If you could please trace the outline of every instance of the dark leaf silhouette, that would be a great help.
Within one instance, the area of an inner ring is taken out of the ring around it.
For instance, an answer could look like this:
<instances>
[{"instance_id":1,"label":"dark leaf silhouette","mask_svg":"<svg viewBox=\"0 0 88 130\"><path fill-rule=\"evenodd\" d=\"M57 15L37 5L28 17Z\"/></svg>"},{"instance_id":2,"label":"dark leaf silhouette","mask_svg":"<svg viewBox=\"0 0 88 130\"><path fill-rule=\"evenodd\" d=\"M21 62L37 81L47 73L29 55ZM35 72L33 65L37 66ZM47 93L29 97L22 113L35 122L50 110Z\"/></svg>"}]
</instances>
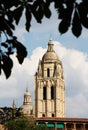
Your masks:
<instances>
[{"instance_id":1,"label":"dark leaf silhouette","mask_svg":"<svg viewBox=\"0 0 88 130\"><path fill-rule=\"evenodd\" d=\"M49 7L52 2L56 2L53 0L46 0L46 3L48 7Z\"/></svg>"},{"instance_id":2,"label":"dark leaf silhouette","mask_svg":"<svg viewBox=\"0 0 88 130\"><path fill-rule=\"evenodd\" d=\"M6 9L9 9L14 6L18 6L20 2L21 1L16 0L12 1L13 0L0 0L1 2L1 4L2 2Z\"/></svg>"},{"instance_id":3,"label":"dark leaf silhouette","mask_svg":"<svg viewBox=\"0 0 88 130\"><path fill-rule=\"evenodd\" d=\"M62 6L64 2L64 0L55 0L55 8L57 8L62 7Z\"/></svg>"},{"instance_id":4,"label":"dark leaf silhouette","mask_svg":"<svg viewBox=\"0 0 88 130\"><path fill-rule=\"evenodd\" d=\"M26 18L26 22L25 27L26 25L26 30L29 31L31 24L30 24L32 16L31 14L31 10L29 6L29 9L27 6L25 14Z\"/></svg>"},{"instance_id":5,"label":"dark leaf silhouette","mask_svg":"<svg viewBox=\"0 0 88 130\"><path fill-rule=\"evenodd\" d=\"M80 36L82 30L81 21L80 23L79 13L78 15L77 10L75 10L75 11L72 24L72 31L74 35L78 37L79 36Z\"/></svg>"},{"instance_id":6,"label":"dark leaf silhouette","mask_svg":"<svg viewBox=\"0 0 88 130\"><path fill-rule=\"evenodd\" d=\"M13 20L13 11L10 10L6 12L7 18L8 16L9 23L11 26L15 26L12 24ZM16 27L11 27L14 29Z\"/></svg>"},{"instance_id":7,"label":"dark leaf silhouette","mask_svg":"<svg viewBox=\"0 0 88 130\"><path fill-rule=\"evenodd\" d=\"M14 54L15 51L16 55L16 56L20 64L22 63L27 54L26 48L19 42L15 36L13 36L13 32L16 28L16 25L18 25L21 19L23 11L25 11L25 16L26 22L24 26L27 31L29 31L30 30L32 18L34 17L38 23L42 23L42 21L44 17L49 18L51 17L52 8L50 8L51 3L53 3L55 8L58 15L58 21L60 20L58 27L59 32L62 34L66 33L69 29L70 27L74 36L79 37L81 34L83 26L84 27L88 29L88 0L81 0L81 1L77 3L77 0L33 0L13 0L15 1L9 0L0 0L0 38L2 39L3 34L6 37L1 41L0 46L0 73L1 75L1 70L2 68L7 78L10 76L12 67L12 60L10 59L10 55ZM10 67L7 68L8 64L7 66L8 62Z\"/></svg>"},{"instance_id":8,"label":"dark leaf silhouette","mask_svg":"<svg viewBox=\"0 0 88 130\"><path fill-rule=\"evenodd\" d=\"M16 56L20 64L22 64L24 59L27 55L27 51L26 48L22 45L23 44L16 40L18 39L16 37L12 37L14 38L6 41L13 46L11 47L16 49L16 53L17 55ZM14 53L13 52L12 49L10 54ZM9 49L11 49L10 47ZM9 51L10 53L10 50Z\"/></svg>"},{"instance_id":9,"label":"dark leaf silhouette","mask_svg":"<svg viewBox=\"0 0 88 130\"><path fill-rule=\"evenodd\" d=\"M14 54L13 48L12 47L8 47L8 51L5 53L9 56L12 54Z\"/></svg>"},{"instance_id":10,"label":"dark leaf silhouette","mask_svg":"<svg viewBox=\"0 0 88 130\"><path fill-rule=\"evenodd\" d=\"M5 51L6 52L2 52L0 49L0 59L1 57L0 62L0 75L1 73L1 68L4 72L7 79L9 76L10 76L12 67L13 67L13 63L10 57L10 55L14 54L14 48L16 51L16 56L20 64L22 64L22 63L24 59L27 55L27 52L25 47L18 41L17 42L17 38L15 37L14 37L11 39L6 40L6 42L2 42L1 45L2 47L6 48ZM6 50L7 48L7 52Z\"/></svg>"},{"instance_id":11,"label":"dark leaf silhouette","mask_svg":"<svg viewBox=\"0 0 88 130\"><path fill-rule=\"evenodd\" d=\"M88 1L84 1L84 4L83 2L79 4L79 7L78 8L81 20L82 23L85 28L88 28Z\"/></svg>"},{"instance_id":12,"label":"dark leaf silhouette","mask_svg":"<svg viewBox=\"0 0 88 130\"><path fill-rule=\"evenodd\" d=\"M4 32L8 32L6 33L10 36L12 36L13 32L12 32L11 28L14 28L15 27L11 24L9 24L9 21L4 19L5 18L0 17L0 30ZM12 27L12 26L13 26L14 27Z\"/></svg>"},{"instance_id":13,"label":"dark leaf silhouette","mask_svg":"<svg viewBox=\"0 0 88 130\"><path fill-rule=\"evenodd\" d=\"M61 34L62 34L68 31L69 25L68 21L65 19L61 21L59 25L59 28L58 28Z\"/></svg>"},{"instance_id":14,"label":"dark leaf silhouette","mask_svg":"<svg viewBox=\"0 0 88 130\"><path fill-rule=\"evenodd\" d=\"M8 35L11 36L13 35L13 33L11 29L12 26L10 26L8 21L4 21L4 27Z\"/></svg>"},{"instance_id":15,"label":"dark leaf silhouette","mask_svg":"<svg viewBox=\"0 0 88 130\"><path fill-rule=\"evenodd\" d=\"M2 42L1 45L2 46L6 48L9 46L4 42Z\"/></svg>"},{"instance_id":16,"label":"dark leaf silhouette","mask_svg":"<svg viewBox=\"0 0 88 130\"><path fill-rule=\"evenodd\" d=\"M21 43L17 42L16 46L17 50L17 56L16 56L20 64L22 64L24 59L27 55L27 53L26 49Z\"/></svg>"},{"instance_id":17,"label":"dark leaf silhouette","mask_svg":"<svg viewBox=\"0 0 88 130\"><path fill-rule=\"evenodd\" d=\"M58 4L59 5L54 7L58 8L57 12L58 10L58 18L62 20L61 21L59 25L59 30L61 34L66 33L68 31L71 24L71 21L73 9L74 7L73 2L68 1L70 0L65 1L65 0L62 1L60 0ZM56 2L57 4L57 1Z\"/></svg>"},{"instance_id":18,"label":"dark leaf silhouette","mask_svg":"<svg viewBox=\"0 0 88 130\"><path fill-rule=\"evenodd\" d=\"M22 6L18 7L18 8L14 10L14 18L16 22L16 24L18 24L22 15L23 10L23 6Z\"/></svg>"},{"instance_id":19,"label":"dark leaf silhouette","mask_svg":"<svg viewBox=\"0 0 88 130\"><path fill-rule=\"evenodd\" d=\"M10 28L14 30L15 29L14 25L9 21L11 20L6 20L6 22L9 27Z\"/></svg>"},{"instance_id":20,"label":"dark leaf silhouette","mask_svg":"<svg viewBox=\"0 0 88 130\"><path fill-rule=\"evenodd\" d=\"M64 4L65 3L68 5L66 6L70 6L76 3L76 0L64 0Z\"/></svg>"},{"instance_id":21,"label":"dark leaf silhouette","mask_svg":"<svg viewBox=\"0 0 88 130\"><path fill-rule=\"evenodd\" d=\"M32 12L35 18L38 23L39 23L43 22L41 21L44 15L44 10L45 2L44 4L43 0L39 1L40 0L36 0L33 5L32 10Z\"/></svg>"},{"instance_id":22,"label":"dark leaf silhouette","mask_svg":"<svg viewBox=\"0 0 88 130\"><path fill-rule=\"evenodd\" d=\"M13 65L13 63L10 57L5 56L7 55L2 55L2 62L1 67L5 74L6 78L8 78L10 76Z\"/></svg>"},{"instance_id":23,"label":"dark leaf silhouette","mask_svg":"<svg viewBox=\"0 0 88 130\"><path fill-rule=\"evenodd\" d=\"M47 5L45 5L44 9L44 13L47 18L50 18L51 14L51 12Z\"/></svg>"},{"instance_id":24,"label":"dark leaf silhouette","mask_svg":"<svg viewBox=\"0 0 88 130\"><path fill-rule=\"evenodd\" d=\"M1 56L0 57L0 76L1 74ZM0 50L0 55L1 55L1 51Z\"/></svg>"}]
</instances>

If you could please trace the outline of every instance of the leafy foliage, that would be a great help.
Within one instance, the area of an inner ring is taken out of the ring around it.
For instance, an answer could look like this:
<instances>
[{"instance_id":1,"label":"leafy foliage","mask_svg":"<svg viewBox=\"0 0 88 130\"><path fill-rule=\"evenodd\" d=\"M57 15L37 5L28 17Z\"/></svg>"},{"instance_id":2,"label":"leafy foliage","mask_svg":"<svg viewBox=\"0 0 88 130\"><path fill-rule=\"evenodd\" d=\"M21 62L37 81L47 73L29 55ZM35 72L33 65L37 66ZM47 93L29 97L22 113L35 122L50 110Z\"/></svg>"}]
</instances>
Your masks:
<instances>
[{"instance_id":1,"label":"leafy foliage","mask_svg":"<svg viewBox=\"0 0 88 130\"><path fill-rule=\"evenodd\" d=\"M14 109L10 107L4 107L0 109L0 123L4 123L3 124L9 120L16 119L17 118L19 118L24 115L22 113L21 111L21 108L14 108Z\"/></svg>"},{"instance_id":2,"label":"leafy foliage","mask_svg":"<svg viewBox=\"0 0 88 130\"><path fill-rule=\"evenodd\" d=\"M31 129L32 126L29 121L26 117L20 117L20 118L12 120L9 121L5 123L5 128L7 129L8 127L8 130L26 130Z\"/></svg>"},{"instance_id":3,"label":"leafy foliage","mask_svg":"<svg viewBox=\"0 0 88 130\"><path fill-rule=\"evenodd\" d=\"M15 1L9 0L0 0L0 43L0 74L2 73L2 69L4 72L7 79L10 76L13 65L13 62L9 55L16 53L16 57L21 65L23 61L27 54L26 48L21 44L13 34L14 29L15 30L19 23L21 19L24 10L25 14L25 20L26 18L25 27L26 31L30 32L29 31L31 26L31 21L33 17L35 18L38 23L42 23L42 19L45 17L48 18L52 17L51 16L50 4L53 2L58 15L58 20L60 20L58 29L61 34L62 34L66 33L70 28L72 32L76 37L79 37L81 35L82 29L83 27L88 28L88 0L81 0L78 4L77 0L13 0ZM4 41L3 39L2 41L3 38L2 38L4 34Z\"/></svg>"},{"instance_id":4,"label":"leafy foliage","mask_svg":"<svg viewBox=\"0 0 88 130\"><path fill-rule=\"evenodd\" d=\"M35 120L32 121L31 119L23 116L24 117L21 116L20 118L12 120L9 120L9 121L5 123L5 129L8 130L6 129L11 130L42 130L40 129L44 130L48 130L47 126L40 126L36 125Z\"/></svg>"}]
</instances>

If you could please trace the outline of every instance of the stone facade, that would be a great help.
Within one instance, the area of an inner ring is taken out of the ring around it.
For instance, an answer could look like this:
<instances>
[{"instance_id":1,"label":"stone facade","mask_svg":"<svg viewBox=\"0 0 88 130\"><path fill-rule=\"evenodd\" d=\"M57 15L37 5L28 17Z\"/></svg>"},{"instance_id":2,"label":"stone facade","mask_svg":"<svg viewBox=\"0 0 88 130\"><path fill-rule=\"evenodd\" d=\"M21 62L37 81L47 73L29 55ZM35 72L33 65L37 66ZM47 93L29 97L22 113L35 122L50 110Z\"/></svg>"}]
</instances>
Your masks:
<instances>
[{"instance_id":1,"label":"stone facade","mask_svg":"<svg viewBox=\"0 0 88 130\"><path fill-rule=\"evenodd\" d=\"M38 70L35 75L35 117L65 117L65 88L64 81L63 70L62 63L59 58L55 52L53 48L54 45L52 40L49 40L47 52L43 55L42 60L40 60L39 59Z\"/></svg>"},{"instance_id":2,"label":"stone facade","mask_svg":"<svg viewBox=\"0 0 88 130\"><path fill-rule=\"evenodd\" d=\"M46 125L49 129L50 130L88 130L88 118L67 118L63 117L65 118L37 118L36 120L37 124L42 125Z\"/></svg>"},{"instance_id":3,"label":"stone facade","mask_svg":"<svg viewBox=\"0 0 88 130\"><path fill-rule=\"evenodd\" d=\"M33 111L32 101L31 100L31 96L28 90L28 88L27 88L25 93L24 94L24 99L22 107L21 106L22 112L23 114L29 116L33 114L32 110Z\"/></svg>"}]
</instances>

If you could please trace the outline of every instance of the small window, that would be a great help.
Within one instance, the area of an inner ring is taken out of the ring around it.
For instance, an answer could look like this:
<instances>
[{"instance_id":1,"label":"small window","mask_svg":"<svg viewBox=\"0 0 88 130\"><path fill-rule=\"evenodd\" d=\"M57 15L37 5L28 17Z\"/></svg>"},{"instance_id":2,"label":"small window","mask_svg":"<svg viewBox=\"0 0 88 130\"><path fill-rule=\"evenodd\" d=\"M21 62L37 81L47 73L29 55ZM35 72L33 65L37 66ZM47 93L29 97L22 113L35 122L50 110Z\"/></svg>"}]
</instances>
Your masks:
<instances>
[{"instance_id":1,"label":"small window","mask_svg":"<svg viewBox=\"0 0 88 130\"><path fill-rule=\"evenodd\" d=\"M43 89L43 99L46 100L46 86L44 86Z\"/></svg>"},{"instance_id":2,"label":"small window","mask_svg":"<svg viewBox=\"0 0 88 130\"><path fill-rule=\"evenodd\" d=\"M50 69L48 67L47 72L47 77L50 77Z\"/></svg>"},{"instance_id":3,"label":"small window","mask_svg":"<svg viewBox=\"0 0 88 130\"><path fill-rule=\"evenodd\" d=\"M51 86L51 99L54 99L54 86Z\"/></svg>"},{"instance_id":4,"label":"small window","mask_svg":"<svg viewBox=\"0 0 88 130\"><path fill-rule=\"evenodd\" d=\"M52 117L54 117L54 113L52 113Z\"/></svg>"},{"instance_id":5,"label":"small window","mask_svg":"<svg viewBox=\"0 0 88 130\"><path fill-rule=\"evenodd\" d=\"M42 114L42 117L45 117L45 114Z\"/></svg>"}]
</instances>

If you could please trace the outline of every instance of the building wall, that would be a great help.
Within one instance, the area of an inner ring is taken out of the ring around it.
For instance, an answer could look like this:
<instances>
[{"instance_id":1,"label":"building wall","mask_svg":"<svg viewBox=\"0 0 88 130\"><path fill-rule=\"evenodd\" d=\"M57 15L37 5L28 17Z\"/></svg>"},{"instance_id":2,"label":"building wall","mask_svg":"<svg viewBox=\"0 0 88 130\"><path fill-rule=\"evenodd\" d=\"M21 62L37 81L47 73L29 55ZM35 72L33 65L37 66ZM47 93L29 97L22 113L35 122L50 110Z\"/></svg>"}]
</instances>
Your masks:
<instances>
[{"instance_id":1,"label":"building wall","mask_svg":"<svg viewBox=\"0 0 88 130\"><path fill-rule=\"evenodd\" d=\"M39 125L46 125L49 129L50 130L88 130L88 119L84 118L77 118L79 119L76 118L72 119L74 118L67 119L69 118L65 118L59 119L61 118L55 118L57 119L53 118L52 119L50 118L38 118L36 121L38 126Z\"/></svg>"},{"instance_id":2,"label":"building wall","mask_svg":"<svg viewBox=\"0 0 88 130\"><path fill-rule=\"evenodd\" d=\"M24 115L31 116L33 113L33 106L31 100L31 96L28 90L28 88L26 88L26 92L24 94L24 98L23 105L21 107L22 110L21 111Z\"/></svg>"},{"instance_id":3,"label":"building wall","mask_svg":"<svg viewBox=\"0 0 88 130\"><path fill-rule=\"evenodd\" d=\"M63 73L63 69L62 64L58 57L53 49L53 45L52 41L49 41L48 46L47 52L44 55L42 59L43 60L39 60L38 70L35 75L35 116L38 117L64 117L65 115L65 89Z\"/></svg>"}]
</instances>

